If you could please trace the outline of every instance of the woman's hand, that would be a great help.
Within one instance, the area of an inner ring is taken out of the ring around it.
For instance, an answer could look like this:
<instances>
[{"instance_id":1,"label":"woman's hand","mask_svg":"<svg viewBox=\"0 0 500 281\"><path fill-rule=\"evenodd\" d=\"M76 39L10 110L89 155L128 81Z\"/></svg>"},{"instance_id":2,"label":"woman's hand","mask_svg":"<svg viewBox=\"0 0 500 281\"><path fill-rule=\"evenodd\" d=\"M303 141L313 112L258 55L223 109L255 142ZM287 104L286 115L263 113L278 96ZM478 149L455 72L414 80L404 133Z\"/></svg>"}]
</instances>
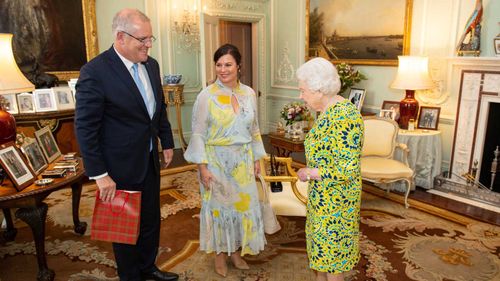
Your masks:
<instances>
[{"instance_id":1,"label":"woman's hand","mask_svg":"<svg viewBox=\"0 0 500 281\"><path fill-rule=\"evenodd\" d=\"M316 180L320 179L319 172L320 171L316 168L302 168L297 171L297 175L301 181L306 182L304 181Z\"/></svg>"},{"instance_id":2,"label":"woman's hand","mask_svg":"<svg viewBox=\"0 0 500 281\"><path fill-rule=\"evenodd\" d=\"M214 182L214 177L212 173L210 172L206 166L206 164L201 164L199 165L200 177L201 183L202 183L205 189L206 190L210 190L210 187L213 180Z\"/></svg>"},{"instance_id":3,"label":"woman's hand","mask_svg":"<svg viewBox=\"0 0 500 281\"><path fill-rule=\"evenodd\" d=\"M260 160L256 160L254 163L254 175L256 176L260 175Z\"/></svg>"}]
</instances>

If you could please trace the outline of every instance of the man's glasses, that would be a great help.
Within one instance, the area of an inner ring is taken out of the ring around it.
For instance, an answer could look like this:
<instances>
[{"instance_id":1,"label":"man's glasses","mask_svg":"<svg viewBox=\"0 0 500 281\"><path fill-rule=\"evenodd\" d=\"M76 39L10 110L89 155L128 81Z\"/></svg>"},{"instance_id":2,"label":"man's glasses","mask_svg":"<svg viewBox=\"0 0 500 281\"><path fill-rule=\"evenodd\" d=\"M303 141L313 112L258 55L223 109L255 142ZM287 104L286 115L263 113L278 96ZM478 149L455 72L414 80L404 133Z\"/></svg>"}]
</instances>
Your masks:
<instances>
[{"instance_id":1,"label":"man's glasses","mask_svg":"<svg viewBox=\"0 0 500 281\"><path fill-rule=\"evenodd\" d=\"M129 33L125 31L120 31L135 39L140 42L140 43L144 45L148 43L153 43L157 40L156 39L154 36L142 38L138 38Z\"/></svg>"}]
</instances>

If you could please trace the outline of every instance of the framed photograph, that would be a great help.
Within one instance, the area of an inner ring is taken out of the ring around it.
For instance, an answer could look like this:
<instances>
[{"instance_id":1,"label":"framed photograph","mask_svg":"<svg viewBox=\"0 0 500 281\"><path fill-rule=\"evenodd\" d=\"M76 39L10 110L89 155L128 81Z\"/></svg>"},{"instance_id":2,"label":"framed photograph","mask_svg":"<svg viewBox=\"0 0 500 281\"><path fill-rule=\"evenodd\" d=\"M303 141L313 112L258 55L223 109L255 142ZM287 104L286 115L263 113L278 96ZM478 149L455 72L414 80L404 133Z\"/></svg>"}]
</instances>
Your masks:
<instances>
[{"instance_id":1,"label":"framed photograph","mask_svg":"<svg viewBox=\"0 0 500 281\"><path fill-rule=\"evenodd\" d=\"M54 93L51 89L37 89L33 92L34 98L35 111L38 112L56 111L57 109L57 105Z\"/></svg>"},{"instance_id":2,"label":"framed photograph","mask_svg":"<svg viewBox=\"0 0 500 281\"><path fill-rule=\"evenodd\" d=\"M379 117L395 120L395 111L392 109L381 109L379 113Z\"/></svg>"},{"instance_id":3,"label":"framed photograph","mask_svg":"<svg viewBox=\"0 0 500 281\"><path fill-rule=\"evenodd\" d=\"M75 108L75 105L72 92L70 87L53 87L52 89L54 93L58 110L62 110L73 109Z\"/></svg>"},{"instance_id":4,"label":"framed photograph","mask_svg":"<svg viewBox=\"0 0 500 281\"><path fill-rule=\"evenodd\" d=\"M351 87L350 92L348 99L356 106L359 111L361 111L361 110L365 96L366 90L357 88L352 88Z\"/></svg>"},{"instance_id":5,"label":"framed photograph","mask_svg":"<svg viewBox=\"0 0 500 281\"><path fill-rule=\"evenodd\" d=\"M21 145L21 150L24 154L30 166L36 175L40 174L48 165L46 161L42 151L36 139L30 138L25 138L22 147Z\"/></svg>"},{"instance_id":6,"label":"framed photograph","mask_svg":"<svg viewBox=\"0 0 500 281\"><path fill-rule=\"evenodd\" d=\"M439 121L440 109L440 107L433 107L421 106L420 109L417 126L418 129L437 130Z\"/></svg>"},{"instance_id":7,"label":"framed photograph","mask_svg":"<svg viewBox=\"0 0 500 281\"><path fill-rule=\"evenodd\" d=\"M306 0L306 60L313 57L322 57L331 60L335 63L344 62L351 64L374 65L398 65L398 55L409 55L410 45L411 20L413 0L358 0L354 2L350 0Z\"/></svg>"},{"instance_id":8,"label":"framed photograph","mask_svg":"<svg viewBox=\"0 0 500 281\"><path fill-rule=\"evenodd\" d=\"M75 0L71 1L51 0L29 1L5 0L0 2L0 10L2 10L2 21L0 21L0 32L16 34L13 39L16 60L19 65L25 65L27 69L39 69L57 76L60 81L66 81L71 78L78 77L80 68L88 61L98 54L96 14L96 0ZM22 46L31 46L28 49Z\"/></svg>"},{"instance_id":9,"label":"framed photograph","mask_svg":"<svg viewBox=\"0 0 500 281\"><path fill-rule=\"evenodd\" d=\"M17 102L15 94L5 94L7 95L2 95L1 99L2 98L4 99L3 106L5 110L6 111L12 114L16 114L19 113L18 108Z\"/></svg>"},{"instance_id":10,"label":"framed photograph","mask_svg":"<svg viewBox=\"0 0 500 281\"><path fill-rule=\"evenodd\" d=\"M70 88L72 92L73 98L76 104L76 84L78 79L77 78L73 78L68 81L68 85Z\"/></svg>"},{"instance_id":11,"label":"framed photograph","mask_svg":"<svg viewBox=\"0 0 500 281\"><path fill-rule=\"evenodd\" d=\"M494 48L496 56L500 56L500 37L496 37L498 38L494 38Z\"/></svg>"},{"instance_id":12,"label":"framed photograph","mask_svg":"<svg viewBox=\"0 0 500 281\"><path fill-rule=\"evenodd\" d=\"M388 110L394 110L395 112L394 120L397 121L399 120L400 112L400 102L398 101L392 101L384 100L381 109Z\"/></svg>"},{"instance_id":13,"label":"framed photograph","mask_svg":"<svg viewBox=\"0 0 500 281\"><path fill-rule=\"evenodd\" d=\"M19 192L35 181L35 175L31 169L21 156L14 144L14 141L9 143L3 144L0 147L0 162L5 171L6 171L14 186Z\"/></svg>"},{"instance_id":14,"label":"framed photograph","mask_svg":"<svg viewBox=\"0 0 500 281\"><path fill-rule=\"evenodd\" d=\"M48 163L51 163L61 155L61 153L55 140L49 126L47 126L37 131L35 131L35 136Z\"/></svg>"},{"instance_id":15,"label":"framed photograph","mask_svg":"<svg viewBox=\"0 0 500 281\"><path fill-rule=\"evenodd\" d=\"M19 108L19 113L34 113L35 111L34 103L33 94L29 93L22 93L17 95L17 100Z\"/></svg>"}]
</instances>

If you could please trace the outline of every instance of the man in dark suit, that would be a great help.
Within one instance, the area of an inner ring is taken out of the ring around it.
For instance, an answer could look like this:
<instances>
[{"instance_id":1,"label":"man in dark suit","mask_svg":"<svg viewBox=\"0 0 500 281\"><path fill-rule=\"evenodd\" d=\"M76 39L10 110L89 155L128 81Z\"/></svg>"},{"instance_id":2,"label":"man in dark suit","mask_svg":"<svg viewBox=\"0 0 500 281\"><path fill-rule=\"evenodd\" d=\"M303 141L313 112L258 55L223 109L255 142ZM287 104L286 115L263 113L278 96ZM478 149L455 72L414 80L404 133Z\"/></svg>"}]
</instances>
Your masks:
<instances>
[{"instance_id":1,"label":"man in dark suit","mask_svg":"<svg viewBox=\"0 0 500 281\"><path fill-rule=\"evenodd\" d=\"M149 18L136 9L122 9L113 19L112 30L115 38L113 46L82 67L76 88L76 101L75 124L77 137L88 176L95 180L101 195L96 200L110 201L114 198L116 189L142 191L140 233L136 245L112 243L120 280L178 280L178 274L160 271L154 264L159 246L160 220L159 188L160 184L160 164L158 150L158 137L162 144L165 166L172 160L174 144L170 125L167 118L158 64L156 60L148 56L148 51L155 39Z\"/></svg>"}]
</instances>

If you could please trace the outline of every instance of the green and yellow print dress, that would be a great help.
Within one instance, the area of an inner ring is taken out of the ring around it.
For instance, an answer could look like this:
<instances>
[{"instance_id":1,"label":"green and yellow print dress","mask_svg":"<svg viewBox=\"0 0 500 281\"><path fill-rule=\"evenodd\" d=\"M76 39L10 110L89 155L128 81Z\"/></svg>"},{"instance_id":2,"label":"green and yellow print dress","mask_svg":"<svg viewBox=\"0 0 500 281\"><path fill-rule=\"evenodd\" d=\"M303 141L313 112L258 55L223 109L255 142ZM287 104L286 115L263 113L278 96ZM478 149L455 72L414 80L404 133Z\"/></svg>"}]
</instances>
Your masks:
<instances>
[{"instance_id":1,"label":"green and yellow print dress","mask_svg":"<svg viewBox=\"0 0 500 281\"><path fill-rule=\"evenodd\" d=\"M311 180L309 184L306 223L307 252L311 269L321 272L336 273L346 272L352 269L357 263L359 259L359 236L360 202L362 183L360 171L360 157L362 148L364 128L362 118L359 112L353 104L346 99L328 108L326 112L320 116L313 127L307 135L304 141L307 165L311 168L318 168L322 180Z\"/></svg>"},{"instance_id":2,"label":"green and yellow print dress","mask_svg":"<svg viewBox=\"0 0 500 281\"><path fill-rule=\"evenodd\" d=\"M199 164L204 163L216 179L208 192L200 183L200 189L202 197L202 207L200 213L200 250L207 252L226 253L236 252L241 246L241 254L257 254L263 249L266 243L254 172L254 161L260 159L266 155L260 134L257 118L257 111L256 98L254 91L249 87L240 83L234 90L226 88L218 79L214 84L210 85L199 94L193 108L192 125L192 136L184 156L187 161ZM239 105L239 112L235 113L231 104L231 98L233 94Z\"/></svg>"}]
</instances>

